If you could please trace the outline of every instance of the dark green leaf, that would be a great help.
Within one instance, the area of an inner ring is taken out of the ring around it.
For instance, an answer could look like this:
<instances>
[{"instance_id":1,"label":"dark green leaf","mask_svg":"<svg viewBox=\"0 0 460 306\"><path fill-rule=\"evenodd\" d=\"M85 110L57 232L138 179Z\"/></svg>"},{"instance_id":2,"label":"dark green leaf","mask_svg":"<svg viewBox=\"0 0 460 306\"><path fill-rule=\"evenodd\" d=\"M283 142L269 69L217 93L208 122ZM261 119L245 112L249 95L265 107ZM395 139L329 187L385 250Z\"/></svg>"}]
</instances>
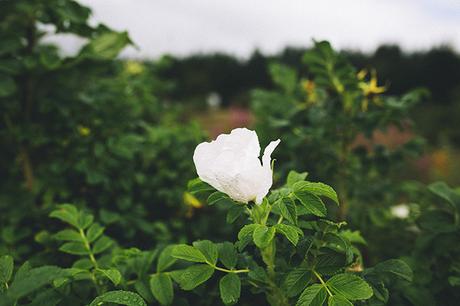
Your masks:
<instances>
[{"instance_id":1,"label":"dark green leaf","mask_svg":"<svg viewBox=\"0 0 460 306\"><path fill-rule=\"evenodd\" d=\"M296 197L307 211L309 213L317 216L322 217L326 216L327 212L326 208L324 204L320 198L316 195L307 191L301 190L299 190L294 193Z\"/></svg>"},{"instance_id":2,"label":"dark green leaf","mask_svg":"<svg viewBox=\"0 0 460 306\"><path fill-rule=\"evenodd\" d=\"M172 281L169 275L162 273L157 273L150 278L150 285L151 291L154 297L159 301L161 305L169 305L172 303L174 296Z\"/></svg>"},{"instance_id":3,"label":"dark green leaf","mask_svg":"<svg viewBox=\"0 0 460 306\"><path fill-rule=\"evenodd\" d=\"M218 244L219 259L226 268L231 269L235 268L238 258L236 250L233 244L229 242L225 242Z\"/></svg>"},{"instance_id":4,"label":"dark green leaf","mask_svg":"<svg viewBox=\"0 0 460 306\"><path fill-rule=\"evenodd\" d=\"M76 255L88 255L89 253L89 251L85 246L83 242L66 242L68 243L64 243L59 249L60 251L71 254Z\"/></svg>"},{"instance_id":5,"label":"dark green leaf","mask_svg":"<svg viewBox=\"0 0 460 306\"><path fill-rule=\"evenodd\" d=\"M98 254L103 252L105 251L113 245L113 240L106 236L102 236L102 237L98 239L95 243L93 248L93 252L94 254Z\"/></svg>"},{"instance_id":6,"label":"dark green leaf","mask_svg":"<svg viewBox=\"0 0 460 306\"><path fill-rule=\"evenodd\" d=\"M100 237L103 233L105 228L101 226L97 223L93 223L88 229L86 234L87 238L90 243L94 241Z\"/></svg>"},{"instance_id":7,"label":"dark green leaf","mask_svg":"<svg viewBox=\"0 0 460 306\"><path fill-rule=\"evenodd\" d=\"M239 276L234 273L230 273L221 278L219 283L220 295L222 300L225 305L231 305L236 304L240 296L241 288L241 282Z\"/></svg>"},{"instance_id":8,"label":"dark green leaf","mask_svg":"<svg viewBox=\"0 0 460 306\"><path fill-rule=\"evenodd\" d=\"M311 279L312 274L311 270L305 267L298 267L290 272L285 279L283 285L288 296L289 297L293 297L297 295L304 290L306 286L307 286Z\"/></svg>"},{"instance_id":9,"label":"dark green leaf","mask_svg":"<svg viewBox=\"0 0 460 306\"><path fill-rule=\"evenodd\" d=\"M277 232L278 232L282 234L295 246L297 245L299 239L299 235L298 231L294 226L283 224L276 224L275 227Z\"/></svg>"},{"instance_id":10,"label":"dark green leaf","mask_svg":"<svg viewBox=\"0 0 460 306\"><path fill-rule=\"evenodd\" d=\"M386 261L385 261L378 264L374 267L374 270L379 273L387 273L391 274L408 281L412 281L413 277L413 273L412 270L404 261L396 259L391 259Z\"/></svg>"},{"instance_id":11,"label":"dark green leaf","mask_svg":"<svg viewBox=\"0 0 460 306\"><path fill-rule=\"evenodd\" d=\"M198 265L194 265L189 267L181 272L179 276L176 278L180 286L184 290L191 290L200 285L206 281L212 276L214 272L214 268L206 264L200 264Z\"/></svg>"},{"instance_id":12,"label":"dark green leaf","mask_svg":"<svg viewBox=\"0 0 460 306\"><path fill-rule=\"evenodd\" d=\"M199 250L205 257L208 263L210 263L213 265L215 265L217 261L218 257L218 250L216 245L210 241L208 240L200 240L202 241L197 241L193 242L193 247Z\"/></svg>"},{"instance_id":13,"label":"dark green leaf","mask_svg":"<svg viewBox=\"0 0 460 306\"><path fill-rule=\"evenodd\" d=\"M308 287L303 291L296 304L296 306L322 306L327 296L327 292L325 288L321 285L319 284L315 284Z\"/></svg>"},{"instance_id":14,"label":"dark green leaf","mask_svg":"<svg viewBox=\"0 0 460 306\"><path fill-rule=\"evenodd\" d=\"M196 262L203 262L203 264L207 260L204 254L199 250L192 246L181 244L175 246L172 251L172 256L178 259L182 259L187 261Z\"/></svg>"},{"instance_id":15,"label":"dark green leaf","mask_svg":"<svg viewBox=\"0 0 460 306\"><path fill-rule=\"evenodd\" d=\"M68 241L83 242L83 239L79 232L69 229L65 229L55 234L54 237L55 239L64 241Z\"/></svg>"},{"instance_id":16,"label":"dark green leaf","mask_svg":"<svg viewBox=\"0 0 460 306\"><path fill-rule=\"evenodd\" d=\"M366 283L363 279L356 275L348 273L343 273L334 276L330 279L326 283L331 290L335 293L344 297L349 300L361 300L370 298L373 294L372 288Z\"/></svg>"},{"instance_id":17,"label":"dark green leaf","mask_svg":"<svg viewBox=\"0 0 460 306\"><path fill-rule=\"evenodd\" d=\"M295 225L297 225L297 211L296 206L293 200L289 198L283 198L279 200L273 205L277 206L280 212L281 216L291 223Z\"/></svg>"},{"instance_id":18,"label":"dark green leaf","mask_svg":"<svg viewBox=\"0 0 460 306\"><path fill-rule=\"evenodd\" d=\"M294 183L293 188L295 192L300 191L304 191L309 192L317 196L323 196L328 198L332 200L337 204L339 204L338 198L336 193L334 189L331 187L323 183L315 182L311 182L301 181L301 182Z\"/></svg>"},{"instance_id":19,"label":"dark green leaf","mask_svg":"<svg viewBox=\"0 0 460 306\"><path fill-rule=\"evenodd\" d=\"M0 257L0 283L8 283L12 276L14 264L13 257L8 255L5 255Z\"/></svg>"},{"instance_id":20,"label":"dark green leaf","mask_svg":"<svg viewBox=\"0 0 460 306\"><path fill-rule=\"evenodd\" d=\"M253 240L257 247L262 248L266 248L270 244L274 237L275 233L275 227L268 227L264 225L257 224L256 228L254 229L253 236Z\"/></svg>"}]
</instances>

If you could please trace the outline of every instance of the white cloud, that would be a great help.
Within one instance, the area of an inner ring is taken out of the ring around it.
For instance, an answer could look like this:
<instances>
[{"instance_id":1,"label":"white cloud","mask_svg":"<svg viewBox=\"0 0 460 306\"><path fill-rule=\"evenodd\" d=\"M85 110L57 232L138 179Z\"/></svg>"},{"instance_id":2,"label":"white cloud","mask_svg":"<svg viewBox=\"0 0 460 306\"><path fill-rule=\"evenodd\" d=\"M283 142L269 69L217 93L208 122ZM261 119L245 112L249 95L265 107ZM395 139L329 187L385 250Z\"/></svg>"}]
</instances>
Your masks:
<instances>
[{"instance_id":1,"label":"white cloud","mask_svg":"<svg viewBox=\"0 0 460 306\"><path fill-rule=\"evenodd\" d=\"M266 52L275 52L287 45L305 46L310 44L312 38L327 39L340 48L358 48L364 50L370 50L383 43L397 43L409 50L428 48L432 46L447 43L460 50L460 0L315 0L122 0L80 0L84 4L90 6L94 11L93 18L119 30L127 30L140 49L129 48L122 54L137 57L158 56L164 53L183 55L195 52L224 51L247 57L256 47ZM71 49L73 43L66 41L66 47Z\"/></svg>"}]
</instances>

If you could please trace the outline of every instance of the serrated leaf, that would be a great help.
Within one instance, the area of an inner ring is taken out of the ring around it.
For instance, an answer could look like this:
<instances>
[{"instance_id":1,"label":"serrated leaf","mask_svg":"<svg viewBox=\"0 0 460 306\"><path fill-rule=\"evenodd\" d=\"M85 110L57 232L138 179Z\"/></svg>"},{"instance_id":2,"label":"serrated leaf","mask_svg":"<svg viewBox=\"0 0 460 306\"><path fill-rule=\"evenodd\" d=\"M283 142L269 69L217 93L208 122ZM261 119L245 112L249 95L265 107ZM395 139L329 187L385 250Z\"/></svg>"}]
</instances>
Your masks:
<instances>
[{"instance_id":1,"label":"serrated leaf","mask_svg":"<svg viewBox=\"0 0 460 306\"><path fill-rule=\"evenodd\" d=\"M82 212L79 213L78 223L78 227L82 229L86 229L87 228L92 224L94 219L93 215Z\"/></svg>"},{"instance_id":2,"label":"serrated leaf","mask_svg":"<svg viewBox=\"0 0 460 306\"><path fill-rule=\"evenodd\" d=\"M89 251L82 242L66 242L68 243L64 243L59 249L61 251L69 254L76 255L88 255L89 253Z\"/></svg>"},{"instance_id":3,"label":"serrated leaf","mask_svg":"<svg viewBox=\"0 0 460 306\"><path fill-rule=\"evenodd\" d=\"M343 273L335 275L326 282L329 288L335 293L344 297L349 300L362 300L370 298L373 294L372 288L360 277L356 275L348 273Z\"/></svg>"},{"instance_id":4,"label":"serrated leaf","mask_svg":"<svg viewBox=\"0 0 460 306\"><path fill-rule=\"evenodd\" d=\"M106 277L116 286L120 283L122 277L120 272L116 269L112 269L100 269L96 270L98 271L104 275Z\"/></svg>"},{"instance_id":5,"label":"serrated leaf","mask_svg":"<svg viewBox=\"0 0 460 306\"><path fill-rule=\"evenodd\" d=\"M212 242L208 240L199 240L201 241L197 241L193 242L193 247L199 250L205 257L208 263L210 263L214 266L217 262L218 256L218 250L216 245Z\"/></svg>"},{"instance_id":6,"label":"serrated leaf","mask_svg":"<svg viewBox=\"0 0 460 306\"><path fill-rule=\"evenodd\" d=\"M278 232L282 234L295 246L296 246L299 240L299 234L297 230L294 226L283 224L276 224L275 227L277 232Z\"/></svg>"},{"instance_id":7,"label":"serrated leaf","mask_svg":"<svg viewBox=\"0 0 460 306\"><path fill-rule=\"evenodd\" d=\"M290 188L291 187L296 183L302 181L304 181L308 175L308 172L304 172L300 173L293 170L291 170L288 175L287 178L287 184Z\"/></svg>"},{"instance_id":8,"label":"serrated leaf","mask_svg":"<svg viewBox=\"0 0 460 306\"><path fill-rule=\"evenodd\" d=\"M236 250L233 244L229 242L224 242L219 244L218 243L218 248L219 258L222 263L226 268L231 269L235 268L237 263L238 257Z\"/></svg>"},{"instance_id":9,"label":"serrated leaf","mask_svg":"<svg viewBox=\"0 0 460 306\"><path fill-rule=\"evenodd\" d=\"M66 229L61 231L60 231L55 234L54 233L54 238L58 240L64 241L68 241L83 242L83 239L79 232L76 231L71 229Z\"/></svg>"},{"instance_id":10,"label":"serrated leaf","mask_svg":"<svg viewBox=\"0 0 460 306\"><path fill-rule=\"evenodd\" d=\"M312 274L311 270L305 267L298 267L290 272L286 277L283 283L283 288L285 288L286 293L288 297L293 297L297 295L304 290L306 286L307 286L311 279Z\"/></svg>"},{"instance_id":11,"label":"serrated leaf","mask_svg":"<svg viewBox=\"0 0 460 306\"><path fill-rule=\"evenodd\" d=\"M103 252L105 251L113 245L113 240L106 236L102 236L96 241L92 249L92 250L94 254L98 254Z\"/></svg>"},{"instance_id":12,"label":"serrated leaf","mask_svg":"<svg viewBox=\"0 0 460 306\"><path fill-rule=\"evenodd\" d=\"M172 256L172 253L175 246L174 245L170 245L163 249L159 256L157 264L157 272L161 272L165 270L174 264L177 260L177 259Z\"/></svg>"},{"instance_id":13,"label":"serrated leaf","mask_svg":"<svg viewBox=\"0 0 460 306\"><path fill-rule=\"evenodd\" d=\"M90 243L95 241L97 239L103 234L105 228L100 225L97 223L93 223L88 229L86 233L87 238Z\"/></svg>"},{"instance_id":14,"label":"serrated leaf","mask_svg":"<svg viewBox=\"0 0 460 306\"><path fill-rule=\"evenodd\" d=\"M326 290L322 285L318 284L315 284L308 287L303 291L296 304L296 306L319 306L323 305L324 301L325 301L327 296L327 292Z\"/></svg>"},{"instance_id":15,"label":"serrated leaf","mask_svg":"<svg viewBox=\"0 0 460 306\"><path fill-rule=\"evenodd\" d=\"M248 243L249 244L252 240L253 233L257 225L255 224L244 225L241 229L238 234L238 248L240 251L244 249Z\"/></svg>"},{"instance_id":16,"label":"serrated leaf","mask_svg":"<svg viewBox=\"0 0 460 306\"><path fill-rule=\"evenodd\" d=\"M233 204L235 204L229 197L229 196L224 193L217 191L215 192L213 192L207 199L208 206L209 205L214 205L219 203L222 202Z\"/></svg>"},{"instance_id":17,"label":"serrated leaf","mask_svg":"<svg viewBox=\"0 0 460 306\"><path fill-rule=\"evenodd\" d=\"M3 283L8 283L11 278L13 273L14 263L13 257L8 255L5 255L0 257L0 284Z\"/></svg>"},{"instance_id":18,"label":"serrated leaf","mask_svg":"<svg viewBox=\"0 0 460 306\"><path fill-rule=\"evenodd\" d=\"M70 204L63 204L58 206L58 209L55 210L50 213L50 217L56 218L73 226L77 228L79 228L79 213L76 207Z\"/></svg>"},{"instance_id":19,"label":"serrated leaf","mask_svg":"<svg viewBox=\"0 0 460 306\"><path fill-rule=\"evenodd\" d=\"M187 245L183 244L182 244L174 246L172 252L172 256L178 259L182 259L187 261L196 262L206 262L206 258L204 254L199 250L192 246Z\"/></svg>"},{"instance_id":20,"label":"serrated leaf","mask_svg":"<svg viewBox=\"0 0 460 306\"><path fill-rule=\"evenodd\" d=\"M44 266L36 268L30 269L30 267L26 267L22 266L24 267L19 276L19 272L18 272L8 291L8 294L15 299L18 299L27 295L35 291L44 286L49 284L55 279L67 276L68 272L58 267L54 266Z\"/></svg>"},{"instance_id":21,"label":"serrated leaf","mask_svg":"<svg viewBox=\"0 0 460 306\"><path fill-rule=\"evenodd\" d=\"M153 295L159 302L162 305L170 305L172 302L174 297L173 286L172 281L170 276L164 273L157 273L150 278L150 288Z\"/></svg>"},{"instance_id":22,"label":"serrated leaf","mask_svg":"<svg viewBox=\"0 0 460 306\"><path fill-rule=\"evenodd\" d=\"M303 182L298 182L293 185L293 188L295 192L300 191L305 191L313 194L319 197L321 196L326 197L334 201L337 205L339 204L338 197L334 189L328 185L327 185L323 183L315 182L311 182L301 181Z\"/></svg>"},{"instance_id":23,"label":"serrated leaf","mask_svg":"<svg viewBox=\"0 0 460 306\"><path fill-rule=\"evenodd\" d=\"M253 236L253 240L257 247L262 248L266 248L270 244L274 237L275 233L275 227L268 227L264 225L257 224L256 228L254 229Z\"/></svg>"},{"instance_id":24,"label":"serrated leaf","mask_svg":"<svg viewBox=\"0 0 460 306\"><path fill-rule=\"evenodd\" d=\"M245 210L244 206L236 204L234 204L228 211L226 218L227 223L233 223L243 214Z\"/></svg>"},{"instance_id":25,"label":"serrated leaf","mask_svg":"<svg viewBox=\"0 0 460 306\"><path fill-rule=\"evenodd\" d=\"M214 272L214 268L206 264L200 264L196 265L193 265L182 271L180 275L176 278L180 286L184 290L191 290L200 285L206 281L212 276Z\"/></svg>"},{"instance_id":26,"label":"serrated leaf","mask_svg":"<svg viewBox=\"0 0 460 306\"><path fill-rule=\"evenodd\" d=\"M324 204L320 198L316 195L307 191L301 190L293 192L295 196L307 211L311 214L321 217L325 217L327 213L327 210Z\"/></svg>"},{"instance_id":27,"label":"serrated leaf","mask_svg":"<svg viewBox=\"0 0 460 306\"><path fill-rule=\"evenodd\" d=\"M89 306L100 306L106 303L115 303L120 305L135 306L147 306L143 298L136 293L122 290L116 291L110 291L103 294L97 297L93 300Z\"/></svg>"},{"instance_id":28,"label":"serrated leaf","mask_svg":"<svg viewBox=\"0 0 460 306\"><path fill-rule=\"evenodd\" d=\"M234 273L230 273L221 278L219 283L220 295L222 300L225 305L231 305L236 304L240 296L241 290L241 281L239 277Z\"/></svg>"},{"instance_id":29,"label":"serrated leaf","mask_svg":"<svg viewBox=\"0 0 460 306\"><path fill-rule=\"evenodd\" d=\"M353 306L353 304L344 297L339 295L333 295L335 296L330 296L328 299L328 306Z\"/></svg>"},{"instance_id":30,"label":"serrated leaf","mask_svg":"<svg viewBox=\"0 0 460 306\"><path fill-rule=\"evenodd\" d=\"M413 278L413 274L412 270L404 261L396 259L392 259L385 261L378 264L374 267L374 270L378 273L388 273L408 281L412 281Z\"/></svg>"},{"instance_id":31,"label":"serrated leaf","mask_svg":"<svg viewBox=\"0 0 460 306\"><path fill-rule=\"evenodd\" d=\"M295 225L297 225L297 209L295 204L293 200L289 198L283 198L277 201L276 201L274 205L279 209L281 216L287 220L291 223Z\"/></svg>"},{"instance_id":32,"label":"serrated leaf","mask_svg":"<svg viewBox=\"0 0 460 306\"><path fill-rule=\"evenodd\" d=\"M214 191L216 190L213 187L206 183L202 181L198 178L197 178L188 182L188 183L187 187L189 192L194 195L200 193Z\"/></svg>"}]
</instances>

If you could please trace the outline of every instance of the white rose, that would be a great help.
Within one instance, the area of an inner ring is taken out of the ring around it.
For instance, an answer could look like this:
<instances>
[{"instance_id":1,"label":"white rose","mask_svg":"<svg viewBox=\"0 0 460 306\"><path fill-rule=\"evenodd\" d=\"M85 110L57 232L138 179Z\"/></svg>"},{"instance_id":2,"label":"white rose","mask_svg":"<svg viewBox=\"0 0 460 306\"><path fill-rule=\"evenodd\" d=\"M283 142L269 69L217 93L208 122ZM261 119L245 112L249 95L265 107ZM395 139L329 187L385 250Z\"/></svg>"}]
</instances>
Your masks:
<instances>
[{"instance_id":1,"label":"white rose","mask_svg":"<svg viewBox=\"0 0 460 306\"><path fill-rule=\"evenodd\" d=\"M393 206L390 208L391 214L397 218L404 219L408 217L410 212L409 206L405 204L398 204L400 205Z\"/></svg>"},{"instance_id":2,"label":"white rose","mask_svg":"<svg viewBox=\"0 0 460 306\"><path fill-rule=\"evenodd\" d=\"M233 129L230 134L222 134L218 136L216 140L209 142L203 142L196 147L193 158L198 175L201 180L209 184L216 189L226 194L231 198L236 201L244 203L254 200L256 204L260 204L269 191L273 182L271 164L271 155L275 148L279 144L280 140L273 141L265 148L261 163L259 158L261 150L256 132L243 128Z\"/></svg>"}]
</instances>

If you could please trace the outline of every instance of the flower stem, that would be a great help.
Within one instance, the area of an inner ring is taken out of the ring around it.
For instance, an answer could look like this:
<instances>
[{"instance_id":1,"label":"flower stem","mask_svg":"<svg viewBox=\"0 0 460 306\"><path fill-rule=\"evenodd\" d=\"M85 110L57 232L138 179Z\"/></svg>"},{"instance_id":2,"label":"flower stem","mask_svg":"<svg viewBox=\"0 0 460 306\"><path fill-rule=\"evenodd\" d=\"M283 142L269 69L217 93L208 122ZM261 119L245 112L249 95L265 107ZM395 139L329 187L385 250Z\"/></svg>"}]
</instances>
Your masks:
<instances>
[{"instance_id":1,"label":"flower stem","mask_svg":"<svg viewBox=\"0 0 460 306\"><path fill-rule=\"evenodd\" d=\"M322 278L320 274L318 274L315 270L311 270L318 279L322 285L326 290L329 295L329 296L333 296L332 292L329 289L327 285Z\"/></svg>"}]
</instances>

